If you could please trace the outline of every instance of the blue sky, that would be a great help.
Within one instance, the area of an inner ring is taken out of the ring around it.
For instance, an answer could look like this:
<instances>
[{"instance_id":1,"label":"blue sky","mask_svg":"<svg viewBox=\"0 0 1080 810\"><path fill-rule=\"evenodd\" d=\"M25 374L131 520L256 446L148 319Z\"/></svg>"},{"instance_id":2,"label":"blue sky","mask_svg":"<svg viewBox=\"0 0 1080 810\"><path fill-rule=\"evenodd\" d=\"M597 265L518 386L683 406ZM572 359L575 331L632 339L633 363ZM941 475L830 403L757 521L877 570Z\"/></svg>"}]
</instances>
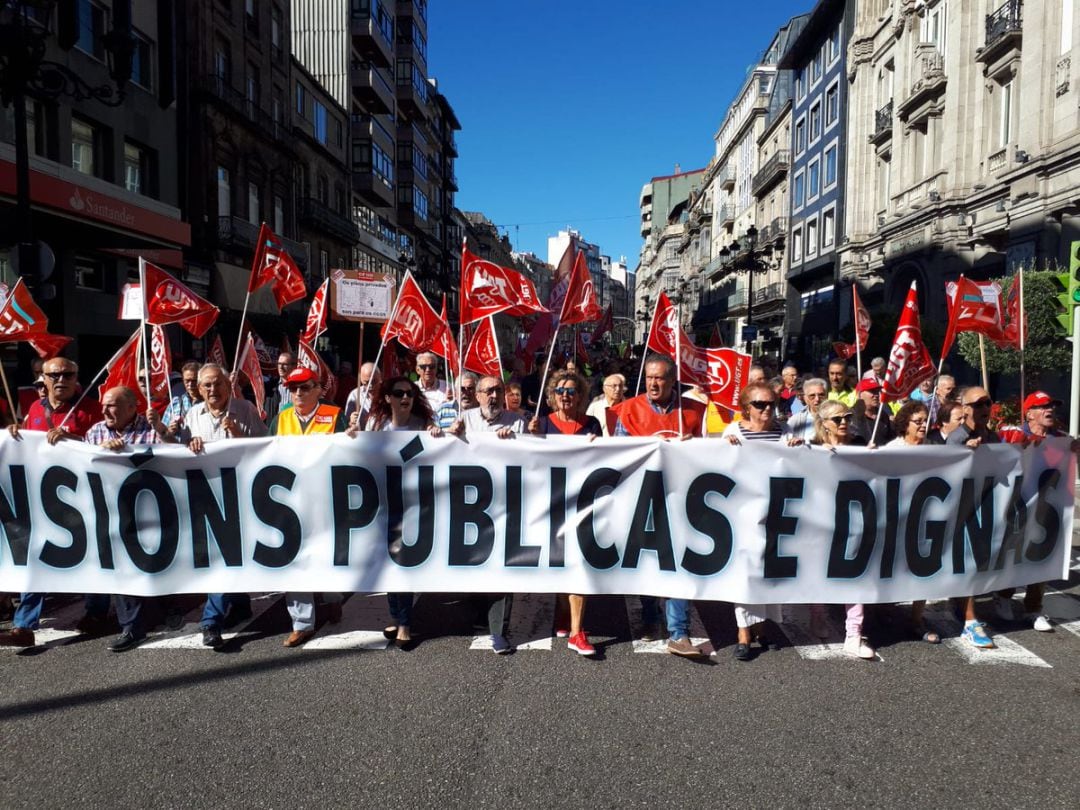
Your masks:
<instances>
[{"instance_id":1,"label":"blue sky","mask_svg":"<svg viewBox=\"0 0 1080 810\"><path fill-rule=\"evenodd\" d=\"M482 211L495 223L506 228L515 248L546 256L546 237L569 225L614 258L625 255L634 270L641 244L638 203L641 186L653 176L671 174L677 162L684 171L704 166L713 152L712 137L748 69L765 49L777 28L791 16L812 9L813 0L682 0L543 0L433 0L429 6L429 69L460 118L457 207Z\"/></svg>"}]
</instances>

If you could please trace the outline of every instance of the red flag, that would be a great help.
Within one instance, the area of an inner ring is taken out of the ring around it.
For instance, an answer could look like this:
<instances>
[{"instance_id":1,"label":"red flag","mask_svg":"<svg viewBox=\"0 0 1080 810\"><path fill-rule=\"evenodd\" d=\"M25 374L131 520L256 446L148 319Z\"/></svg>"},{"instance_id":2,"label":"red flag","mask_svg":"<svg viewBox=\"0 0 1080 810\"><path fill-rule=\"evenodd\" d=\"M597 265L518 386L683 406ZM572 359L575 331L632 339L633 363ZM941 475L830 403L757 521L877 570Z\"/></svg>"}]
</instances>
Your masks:
<instances>
[{"instance_id":1,"label":"red flag","mask_svg":"<svg viewBox=\"0 0 1080 810\"><path fill-rule=\"evenodd\" d=\"M472 323L492 315L503 313L516 317L521 317L550 311L541 304L533 283L526 277L515 270L497 265L471 254L463 243L462 252L460 299L460 319L463 324Z\"/></svg>"},{"instance_id":2,"label":"red flag","mask_svg":"<svg viewBox=\"0 0 1080 810\"><path fill-rule=\"evenodd\" d=\"M446 361L448 367L455 375L461 366L461 360L456 342L449 325L446 298L445 293L442 298L442 310L440 316L444 328L432 346L431 351L440 356Z\"/></svg>"},{"instance_id":3,"label":"red flag","mask_svg":"<svg viewBox=\"0 0 1080 810\"><path fill-rule=\"evenodd\" d=\"M918 305L916 282L912 283L900 317L889 358L889 362L881 392L881 399L883 403L905 397L924 380L935 376L936 369L922 339Z\"/></svg>"},{"instance_id":4,"label":"red flag","mask_svg":"<svg viewBox=\"0 0 1080 810\"><path fill-rule=\"evenodd\" d=\"M337 379L320 355L310 345L303 342L298 342L297 359L299 366L308 368L317 374L323 387L322 400L329 402L333 400L337 390Z\"/></svg>"},{"instance_id":5,"label":"red flag","mask_svg":"<svg viewBox=\"0 0 1080 810\"><path fill-rule=\"evenodd\" d=\"M493 322L491 318L485 318L479 325L470 342L463 358L464 368L479 374L501 378L501 369Z\"/></svg>"},{"instance_id":6,"label":"red flag","mask_svg":"<svg viewBox=\"0 0 1080 810\"><path fill-rule=\"evenodd\" d=\"M723 343L718 324L714 324L712 332L709 339L708 346L710 348L717 348L721 347Z\"/></svg>"},{"instance_id":7,"label":"red flag","mask_svg":"<svg viewBox=\"0 0 1080 810\"><path fill-rule=\"evenodd\" d=\"M700 387L710 400L729 409L738 408L738 398L753 361L750 355L728 348L702 348L695 345L683 329L679 336L680 362L680 376L682 381ZM647 341L647 349L674 359L676 355L675 330L678 326L676 312L666 294L661 292L654 313Z\"/></svg>"},{"instance_id":8,"label":"red flag","mask_svg":"<svg viewBox=\"0 0 1080 810\"><path fill-rule=\"evenodd\" d=\"M110 360L106 367L109 372L104 382L99 386L98 393L99 400L103 398L106 392L114 387L121 386L127 387L135 392L138 400L138 408L140 412L145 412L146 408L145 389L140 388L137 378L141 360L141 327L122 346Z\"/></svg>"},{"instance_id":9,"label":"red flag","mask_svg":"<svg viewBox=\"0 0 1080 810\"><path fill-rule=\"evenodd\" d=\"M46 334L48 325L47 317L33 300L21 277L20 277L0 309L0 342L13 342L24 341L33 336Z\"/></svg>"},{"instance_id":10,"label":"red flag","mask_svg":"<svg viewBox=\"0 0 1080 810\"><path fill-rule=\"evenodd\" d=\"M855 332L857 347L859 352L864 351L867 345L869 332L872 322L868 311L863 304L858 294L857 286L853 284L852 287L855 327Z\"/></svg>"},{"instance_id":11,"label":"red flag","mask_svg":"<svg viewBox=\"0 0 1080 810\"><path fill-rule=\"evenodd\" d=\"M1020 304L1020 288L1022 283L1019 269L1015 275L1004 305L1004 325L1001 339L995 341L999 347L1020 350L1021 346L1026 344L1028 328L1027 319L1021 317ZM1023 319L1024 333L1022 340L1020 333L1020 323Z\"/></svg>"},{"instance_id":12,"label":"red flag","mask_svg":"<svg viewBox=\"0 0 1080 810\"><path fill-rule=\"evenodd\" d=\"M405 347L417 352L431 350L445 329L445 324L431 306L409 271L403 281L391 318L383 326L380 333L384 344L395 337Z\"/></svg>"},{"instance_id":13,"label":"red flag","mask_svg":"<svg viewBox=\"0 0 1080 810\"><path fill-rule=\"evenodd\" d=\"M603 315L596 298L593 282L587 268L584 252L579 252L575 261L567 289L560 312L560 325L588 322L599 320Z\"/></svg>"},{"instance_id":14,"label":"red flag","mask_svg":"<svg viewBox=\"0 0 1080 810\"><path fill-rule=\"evenodd\" d=\"M248 293L253 292L268 283L272 283L272 292L280 309L293 302L301 299L307 294L302 272L285 249L281 240L266 224L262 222L259 233L258 241L248 286Z\"/></svg>"},{"instance_id":15,"label":"red flag","mask_svg":"<svg viewBox=\"0 0 1080 810\"><path fill-rule=\"evenodd\" d=\"M578 332L575 343L576 343L576 354L583 364L587 364L589 361L588 349L585 332ZM591 340L587 342L591 343Z\"/></svg>"},{"instance_id":16,"label":"red flag","mask_svg":"<svg viewBox=\"0 0 1080 810\"><path fill-rule=\"evenodd\" d=\"M73 338L61 335L47 334L40 334L29 338L28 341L31 346L43 360L47 360L57 356L64 347L73 341Z\"/></svg>"},{"instance_id":17,"label":"red flag","mask_svg":"<svg viewBox=\"0 0 1080 810\"><path fill-rule=\"evenodd\" d=\"M856 345L855 343L850 344L841 342L833 342L832 346L835 354L842 360L847 360L857 356Z\"/></svg>"},{"instance_id":18,"label":"red flag","mask_svg":"<svg viewBox=\"0 0 1080 810\"><path fill-rule=\"evenodd\" d=\"M258 357L253 334L249 331L237 370L243 372L251 385L257 407L261 417L265 419L265 389L262 371Z\"/></svg>"},{"instance_id":19,"label":"red flag","mask_svg":"<svg viewBox=\"0 0 1080 810\"><path fill-rule=\"evenodd\" d=\"M165 271L148 262L142 261L142 278L144 285L144 304L146 308L146 322L153 325L177 323L196 338L202 338L219 316L219 308L198 296L187 287Z\"/></svg>"},{"instance_id":20,"label":"red flag","mask_svg":"<svg viewBox=\"0 0 1080 810\"><path fill-rule=\"evenodd\" d=\"M207 353L207 362L217 364L223 368L227 368L227 364L226 357L220 334L216 334Z\"/></svg>"},{"instance_id":21,"label":"red flag","mask_svg":"<svg viewBox=\"0 0 1080 810\"><path fill-rule=\"evenodd\" d=\"M589 344L595 347L601 337L613 329L614 324L612 306L609 304L600 320L594 328L589 339Z\"/></svg>"},{"instance_id":22,"label":"red flag","mask_svg":"<svg viewBox=\"0 0 1080 810\"><path fill-rule=\"evenodd\" d=\"M277 368L276 361L276 355L272 354L260 336L252 332L255 352L261 368L264 373L269 374L275 373Z\"/></svg>"},{"instance_id":23,"label":"red flag","mask_svg":"<svg viewBox=\"0 0 1080 810\"><path fill-rule=\"evenodd\" d=\"M552 321L555 322L555 314L561 311L563 303L569 284L577 253L576 239L571 238L552 276L552 285L547 304L548 309L552 312Z\"/></svg>"},{"instance_id":24,"label":"red flag","mask_svg":"<svg viewBox=\"0 0 1080 810\"><path fill-rule=\"evenodd\" d=\"M327 300L329 279L326 279L316 292L310 305L305 328L299 340L314 346L319 336L327 330Z\"/></svg>"},{"instance_id":25,"label":"red flag","mask_svg":"<svg viewBox=\"0 0 1080 810\"><path fill-rule=\"evenodd\" d=\"M994 282L976 282L961 275L957 282L946 283L946 292L948 303L948 323L941 353L942 358L947 356L955 339L956 334L962 332L979 332L997 343L1005 339L1002 320L1001 293L1000 286Z\"/></svg>"},{"instance_id":26,"label":"red flag","mask_svg":"<svg viewBox=\"0 0 1080 810\"><path fill-rule=\"evenodd\" d=\"M155 409L162 413L172 400L170 374L172 364L170 347L162 325L153 325L151 329L150 360L150 395Z\"/></svg>"}]
</instances>

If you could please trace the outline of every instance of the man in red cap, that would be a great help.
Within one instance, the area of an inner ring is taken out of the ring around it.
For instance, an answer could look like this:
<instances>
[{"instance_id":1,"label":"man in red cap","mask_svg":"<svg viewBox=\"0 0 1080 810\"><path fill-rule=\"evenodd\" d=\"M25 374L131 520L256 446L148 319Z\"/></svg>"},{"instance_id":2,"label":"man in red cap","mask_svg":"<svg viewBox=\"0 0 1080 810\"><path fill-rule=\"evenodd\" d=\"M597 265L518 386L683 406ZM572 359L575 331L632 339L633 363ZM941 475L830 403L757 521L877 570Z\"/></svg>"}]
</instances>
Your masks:
<instances>
[{"instance_id":1,"label":"man in red cap","mask_svg":"<svg viewBox=\"0 0 1080 810\"><path fill-rule=\"evenodd\" d=\"M997 432L1003 442L1025 445L1037 445L1048 437L1067 437L1067 433L1058 427L1056 411L1062 403L1043 391L1035 391L1027 396L1023 403L1024 423L1019 427L1001 427ZM1052 623L1043 610L1044 582L1027 586L1023 602L1024 616L1038 632L1052 632ZM1005 621L1016 620L1012 599L1017 589L1008 589L996 593L994 600L996 614ZM1080 453L1080 439L1072 439L1071 450L1075 453Z\"/></svg>"},{"instance_id":2,"label":"man in red cap","mask_svg":"<svg viewBox=\"0 0 1080 810\"><path fill-rule=\"evenodd\" d=\"M857 384L856 391L858 400L853 409L855 414L851 429L857 443L881 447L894 438L895 434L892 427L890 410L886 408L881 413L879 418L881 386L876 379L863 379Z\"/></svg>"}]
</instances>

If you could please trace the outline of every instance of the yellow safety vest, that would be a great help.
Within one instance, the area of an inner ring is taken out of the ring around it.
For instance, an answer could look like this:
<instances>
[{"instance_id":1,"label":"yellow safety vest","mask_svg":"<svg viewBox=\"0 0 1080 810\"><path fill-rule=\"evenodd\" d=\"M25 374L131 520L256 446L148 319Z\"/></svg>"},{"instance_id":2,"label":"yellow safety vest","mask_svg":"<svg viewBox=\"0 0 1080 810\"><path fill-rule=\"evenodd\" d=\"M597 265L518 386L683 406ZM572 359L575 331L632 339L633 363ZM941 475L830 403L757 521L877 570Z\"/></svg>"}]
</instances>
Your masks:
<instances>
[{"instance_id":1,"label":"yellow safety vest","mask_svg":"<svg viewBox=\"0 0 1080 810\"><path fill-rule=\"evenodd\" d=\"M294 408L289 408L278 415L277 436L294 435L330 434L335 432L336 427L341 409L335 406L320 403L317 407L313 416L303 428Z\"/></svg>"}]
</instances>

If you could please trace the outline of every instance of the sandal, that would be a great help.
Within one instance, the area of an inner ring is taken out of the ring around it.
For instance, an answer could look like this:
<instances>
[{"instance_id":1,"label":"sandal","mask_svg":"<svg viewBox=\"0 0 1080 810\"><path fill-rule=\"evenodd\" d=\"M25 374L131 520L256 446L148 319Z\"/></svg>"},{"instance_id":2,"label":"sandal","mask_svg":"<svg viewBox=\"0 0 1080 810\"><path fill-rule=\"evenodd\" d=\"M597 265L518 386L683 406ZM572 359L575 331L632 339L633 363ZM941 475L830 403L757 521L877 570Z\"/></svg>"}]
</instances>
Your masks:
<instances>
[{"instance_id":1,"label":"sandal","mask_svg":"<svg viewBox=\"0 0 1080 810\"><path fill-rule=\"evenodd\" d=\"M927 629L925 625L920 623L912 626L912 631L915 637L929 644L939 644L941 640L940 636L937 632Z\"/></svg>"}]
</instances>

